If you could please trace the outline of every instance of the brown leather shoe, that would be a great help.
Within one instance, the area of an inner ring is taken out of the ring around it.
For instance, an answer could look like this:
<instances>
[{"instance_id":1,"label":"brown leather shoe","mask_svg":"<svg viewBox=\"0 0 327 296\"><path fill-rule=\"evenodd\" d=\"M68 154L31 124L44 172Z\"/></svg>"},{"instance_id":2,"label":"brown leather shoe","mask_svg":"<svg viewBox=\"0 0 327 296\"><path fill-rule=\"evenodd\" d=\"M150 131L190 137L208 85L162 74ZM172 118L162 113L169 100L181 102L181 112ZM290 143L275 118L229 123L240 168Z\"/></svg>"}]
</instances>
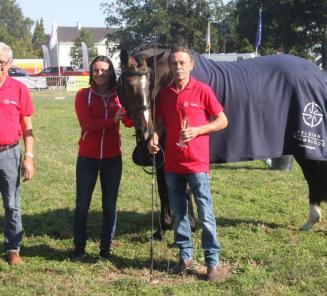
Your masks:
<instances>
[{"instance_id":1,"label":"brown leather shoe","mask_svg":"<svg viewBox=\"0 0 327 296\"><path fill-rule=\"evenodd\" d=\"M181 274L185 272L188 269L192 267L192 260L184 260L180 259L178 263L173 267L169 270L169 273L174 274Z\"/></svg>"},{"instance_id":2,"label":"brown leather shoe","mask_svg":"<svg viewBox=\"0 0 327 296\"><path fill-rule=\"evenodd\" d=\"M17 265L21 263L22 261L18 250L11 250L7 252L6 257L9 265Z\"/></svg>"},{"instance_id":3,"label":"brown leather shoe","mask_svg":"<svg viewBox=\"0 0 327 296\"><path fill-rule=\"evenodd\" d=\"M211 266L207 267L207 280L211 282L217 282L219 278L218 271L218 265L216 266Z\"/></svg>"}]
</instances>

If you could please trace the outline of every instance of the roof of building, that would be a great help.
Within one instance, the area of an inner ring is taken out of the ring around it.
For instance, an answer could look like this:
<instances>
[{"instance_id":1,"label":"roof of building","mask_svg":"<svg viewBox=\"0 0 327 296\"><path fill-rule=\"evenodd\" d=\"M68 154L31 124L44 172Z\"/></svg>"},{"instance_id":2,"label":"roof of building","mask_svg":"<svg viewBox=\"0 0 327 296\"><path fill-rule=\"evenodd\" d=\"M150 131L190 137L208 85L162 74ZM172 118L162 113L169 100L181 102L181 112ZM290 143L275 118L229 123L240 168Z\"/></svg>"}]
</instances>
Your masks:
<instances>
[{"instance_id":1,"label":"roof of building","mask_svg":"<svg viewBox=\"0 0 327 296\"><path fill-rule=\"evenodd\" d=\"M68 27L58 26L57 31L58 41L61 42L72 42L77 39L80 35L80 34L81 29L86 29L90 31L93 39L93 42L96 43L100 42L104 39L105 39L108 33L113 33L117 31L119 29L115 28L111 28L91 27L77 27L79 26L72 27Z\"/></svg>"}]
</instances>

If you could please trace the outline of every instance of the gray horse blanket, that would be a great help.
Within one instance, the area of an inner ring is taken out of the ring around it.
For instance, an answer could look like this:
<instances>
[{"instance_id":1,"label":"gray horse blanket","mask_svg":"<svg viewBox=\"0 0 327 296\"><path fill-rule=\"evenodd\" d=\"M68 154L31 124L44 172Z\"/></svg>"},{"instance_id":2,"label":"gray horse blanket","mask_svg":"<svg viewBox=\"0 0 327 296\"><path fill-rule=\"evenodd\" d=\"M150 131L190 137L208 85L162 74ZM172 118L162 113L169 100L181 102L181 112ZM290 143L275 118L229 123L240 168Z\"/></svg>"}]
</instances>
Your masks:
<instances>
[{"instance_id":1,"label":"gray horse blanket","mask_svg":"<svg viewBox=\"0 0 327 296\"><path fill-rule=\"evenodd\" d=\"M327 135L327 74L311 62L301 58L289 55L272 55L234 62L215 62L205 58L197 53L193 53L195 65L192 75L197 79L210 85L224 108L229 121L228 127L224 130L210 135L210 163L220 163L249 160L262 159L289 154L312 160L327 160L327 151L326 147Z\"/></svg>"}]
</instances>

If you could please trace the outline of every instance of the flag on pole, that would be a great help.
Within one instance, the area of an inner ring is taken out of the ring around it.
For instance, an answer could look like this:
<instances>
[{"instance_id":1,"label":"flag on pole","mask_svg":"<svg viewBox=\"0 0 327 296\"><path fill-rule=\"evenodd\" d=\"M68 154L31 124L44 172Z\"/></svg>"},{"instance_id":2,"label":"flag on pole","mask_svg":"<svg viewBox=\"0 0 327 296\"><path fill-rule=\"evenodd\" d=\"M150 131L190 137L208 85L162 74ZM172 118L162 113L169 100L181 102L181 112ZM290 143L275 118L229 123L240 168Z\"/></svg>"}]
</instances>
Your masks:
<instances>
[{"instance_id":1,"label":"flag on pole","mask_svg":"<svg viewBox=\"0 0 327 296\"><path fill-rule=\"evenodd\" d=\"M89 62L88 49L86 44L84 43L86 42L81 42L82 54L82 67L84 71L87 71L89 68Z\"/></svg>"},{"instance_id":2,"label":"flag on pole","mask_svg":"<svg viewBox=\"0 0 327 296\"><path fill-rule=\"evenodd\" d=\"M46 45L42 45L43 57L43 68L46 68L51 66L50 59L49 51L47 46Z\"/></svg>"},{"instance_id":3,"label":"flag on pole","mask_svg":"<svg viewBox=\"0 0 327 296\"><path fill-rule=\"evenodd\" d=\"M210 27L210 22L209 20L208 25L206 36L206 47L205 51L210 53L211 45L210 34L211 36Z\"/></svg>"},{"instance_id":4,"label":"flag on pole","mask_svg":"<svg viewBox=\"0 0 327 296\"><path fill-rule=\"evenodd\" d=\"M59 67L60 66L59 55L59 48L57 32L58 30L58 26L56 20L53 20L52 26L52 30L50 38L49 45L50 58L51 66L55 67ZM60 71L58 71L58 75L60 76Z\"/></svg>"},{"instance_id":5,"label":"flag on pole","mask_svg":"<svg viewBox=\"0 0 327 296\"><path fill-rule=\"evenodd\" d=\"M49 44L50 48L51 49L52 49L56 46L58 41L57 34L57 23L54 19L52 26L52 30Z\"/></svg>"},{"instance_id":6,"label":"flag on pole","mask_svg":"<svg viewBox=\"0 0 327 296\"><path fill-rule=\"evenodd\" d=\"M258 24L257 28L255 44L256 52L258 51L258 48L261 44L262 25L262 8L260 8L259 13Z\"/></svg>"}]
</instances>

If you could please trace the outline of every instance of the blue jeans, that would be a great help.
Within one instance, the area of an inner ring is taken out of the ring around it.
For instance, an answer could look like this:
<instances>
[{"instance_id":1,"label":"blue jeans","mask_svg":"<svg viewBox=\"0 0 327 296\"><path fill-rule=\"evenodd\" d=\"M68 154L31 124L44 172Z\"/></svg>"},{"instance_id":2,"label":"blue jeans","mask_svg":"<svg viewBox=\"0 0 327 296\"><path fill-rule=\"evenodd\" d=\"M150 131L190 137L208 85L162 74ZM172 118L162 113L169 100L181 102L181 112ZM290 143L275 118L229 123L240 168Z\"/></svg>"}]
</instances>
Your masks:
<instances>
[{"instance_id":1,"label":"blue jeans","mask_svg":"<svg viewBox=\"0 0 327 296\"><path fill-rule=\"evenodd\" d=\"M77 160L76 171L76 205L74 219L74 243L77 248L85 248L87 237L87 223L88 213L92 196L97 180L98 174L100 175L100 179L102 194L102 206L103 216L101 236L100 249L105 250L110 249L111 244L115 233L117 216L116 205L122 170L122 160L121 156L99 160L80 156Z\"/></svg>"},{"instance_id":2,"label":"blue jeans","mask_svg":"<svg viewBox=\"0 0 327 296\"><path fill-rule=\"evenodd\" d=\"M219 264L220 245L218 239L216 228L216 222L211 199L209 179L207 173L181 174L166 172L165 176L167 185L170 204L173 212L174 222L174 230L175 242L179 250L180 259L184 260L188 260L192 259L193 248L192 243L190 223L188 216L188 202L185 196L186 183L189 184L194 197L197 208L200 225L202 230L201 243L204 253L205 261L207 266L215 266Z\"/></svg>"},{"instance_id":3,"label":"blue jeans","mask_svg":"<svg viewBox=\"0 0 327 296\"><path fill-rule=\"evenodd\" d=\"M20 202L20 193L19 189L20 183L20 169L21 157L19 144L15 147L0 153L0 189L3 200L3 204L5 213L4 220L4 243L5 251L14 250L19 250L23 235Z\"/></svg>"}]
</instances>

